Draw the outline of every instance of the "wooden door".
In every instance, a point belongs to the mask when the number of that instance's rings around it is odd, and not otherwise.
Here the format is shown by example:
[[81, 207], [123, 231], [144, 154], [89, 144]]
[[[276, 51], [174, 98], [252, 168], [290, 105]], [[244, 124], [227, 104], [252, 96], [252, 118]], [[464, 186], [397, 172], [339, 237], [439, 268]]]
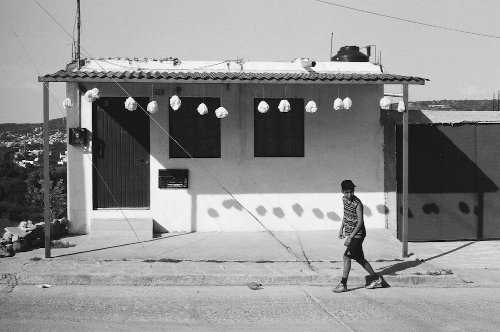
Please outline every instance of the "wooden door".
[[149, 99], [142, 97], [134, 98], [140, 106], [134, 111], [128, 111], [124, 105], [126, 98], [122, 97], [102, 97], [94, 102], [92, 106], [93, 117], [92, 122], [93, 129], [92, 136], [93, 180], [93, 209], [106, 208], [148, 208], [150, 203], [150, 167], [149, 163], [150, 145], [149, 116], [145, 112]]

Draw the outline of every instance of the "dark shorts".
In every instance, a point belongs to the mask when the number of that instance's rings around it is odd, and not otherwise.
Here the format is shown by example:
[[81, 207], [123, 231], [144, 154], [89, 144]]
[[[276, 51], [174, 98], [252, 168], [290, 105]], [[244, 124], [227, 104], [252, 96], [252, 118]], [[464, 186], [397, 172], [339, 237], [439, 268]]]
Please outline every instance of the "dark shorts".
[[350, 243], [347, 247], [346, 251], [344, 253], [345, 256], [360, 262], [365, 260], [362, 245], [363, 242], [365, 237], [361, 237], [359, 238], [355, 237], [351, 239]]

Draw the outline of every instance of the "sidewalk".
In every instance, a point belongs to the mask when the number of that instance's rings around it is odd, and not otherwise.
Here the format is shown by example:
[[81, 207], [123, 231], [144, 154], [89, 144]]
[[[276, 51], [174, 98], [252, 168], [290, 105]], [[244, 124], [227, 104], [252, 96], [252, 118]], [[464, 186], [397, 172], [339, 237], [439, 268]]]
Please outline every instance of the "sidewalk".
[[[304, 285], [333, 285], [339, 282], [343, 267], [342, 256], [344, 250], [343, 241], [336, 238], [337, 231], [310, 231], [306, 232], [274, 232], [275, 237], [266, 232], [216, 233], [170, 233], [158, 238], [141, 243], [117, 239], [94, 239], [87, 236], [78, 236], [61, 239], [76, 245], [72, 247], [51, 250], [52, 258], [44, 259], [44, 248], [21, 253], [13, 257], [0, 259], [0, 283], [30, 284], [135, 285], [243, 285], [249, 282], [257, 282], [267, 285], [297, 284]], [[390, 286], [465, 287], [477, 286], [500, 287], [500, 262], [491, 257], [500, 257], [500, 241], [429, 242], [409, 244], [410, 257], [402, 260], [400, 243], [386, 229], [370, 229], [364, 244], [365, 256]], [[349, 282], [349, 287], [364, 286], [366, 273], [357, 263], [353, 262]]]

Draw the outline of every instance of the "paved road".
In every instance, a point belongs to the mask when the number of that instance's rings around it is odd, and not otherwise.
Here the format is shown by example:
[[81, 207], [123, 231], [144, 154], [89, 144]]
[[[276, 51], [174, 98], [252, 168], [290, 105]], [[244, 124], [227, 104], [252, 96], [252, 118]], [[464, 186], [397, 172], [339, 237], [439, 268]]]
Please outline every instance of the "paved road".
[[264, 330], [309, 331], [313, 330], [344, 331], [380, 331], [384, 330], [401, 331], [495, 331], [500, 325], [500, 288], [392, 288], [372, 290], [358, 289], [337, 295], [326, 287], [276, 286], [253, 291], [246, 287], [136, 287], [103, 286], [99, 287], [77, 286], [59, 286], [43, 289], [32, 286], [17, 286], [13, 289], [5, 288], [0, 292], [0, 331], [123, 330], [127, 331], [144, 330]]

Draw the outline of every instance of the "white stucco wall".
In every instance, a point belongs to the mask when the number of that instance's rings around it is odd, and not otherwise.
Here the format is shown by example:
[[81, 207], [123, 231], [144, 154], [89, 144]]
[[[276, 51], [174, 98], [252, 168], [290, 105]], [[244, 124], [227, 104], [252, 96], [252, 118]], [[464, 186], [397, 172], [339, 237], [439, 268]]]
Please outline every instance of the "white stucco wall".
[[[312, 85], [291, 84], [287, 85], [277, 84], [264, 84], [265, 97], [274, 98], [293, 98], [304, 98], [304, 105], [312, 98], [319, 106], [316, 114], [305, 113], [305, 158], [253, 158], [253, 116], [254, 98], [262, 97], [262, 84], [155, 84], [154, 89], [164, 89], [165, 95], [154, 97], [160, 109], [150, 122], [150, 158], [151, 198], [150, 210], [92, 210], [92, 177], [91, 148], [68, 147], [69, 216], [72, 233], [88, 233], [91, 218], [100, 218], [145, 217], [152, 217], [158, 225], [169, 231], [263, 231], [261, 223], [271, 230], [322, 230], [339, 229], [342, 212], [340, 181], [351, 178], [357, 186], [357, 194], [365, 206], [365, 223], [368, 228], [379, 228], [385, 226], [384, 202], [383, 130], [380, 122], [379, 101], [383, 93], [383, 85]], [[221, 158], [197, 159], [169, 159], [169, 137], [156, 123], [168, 131], [168, 102], [176, 86], [181, 88], [180, 97], [201, 97], [203, 89], [205, 97], [220, 97], [222, 105], [228, 109], [229, 116], [221, 120]], [[158, 169], [185, 168], [189, 170], [189, 189], [158, 189]], [[102, 96], [125, 96], [124, 92], [114, 84], [84, 84], [81, 91], [98, 86]], [[122, 85], [133, 96], [152, 96], [152, 83]], [[340, 98], [348, 96], [354, 101], [351, 110], [334, 111], [331, 106], [340, 91]], [[81, 100], [82, 126], [92, 130], [91, 104]], [[76, 126], [77, 112], [68, 115], [68, 126]], [[68, 84], [68, 97], [75, 97], [76, 85]], [[238, 205], [222, 187], [223, 185], [244, 207]]]

